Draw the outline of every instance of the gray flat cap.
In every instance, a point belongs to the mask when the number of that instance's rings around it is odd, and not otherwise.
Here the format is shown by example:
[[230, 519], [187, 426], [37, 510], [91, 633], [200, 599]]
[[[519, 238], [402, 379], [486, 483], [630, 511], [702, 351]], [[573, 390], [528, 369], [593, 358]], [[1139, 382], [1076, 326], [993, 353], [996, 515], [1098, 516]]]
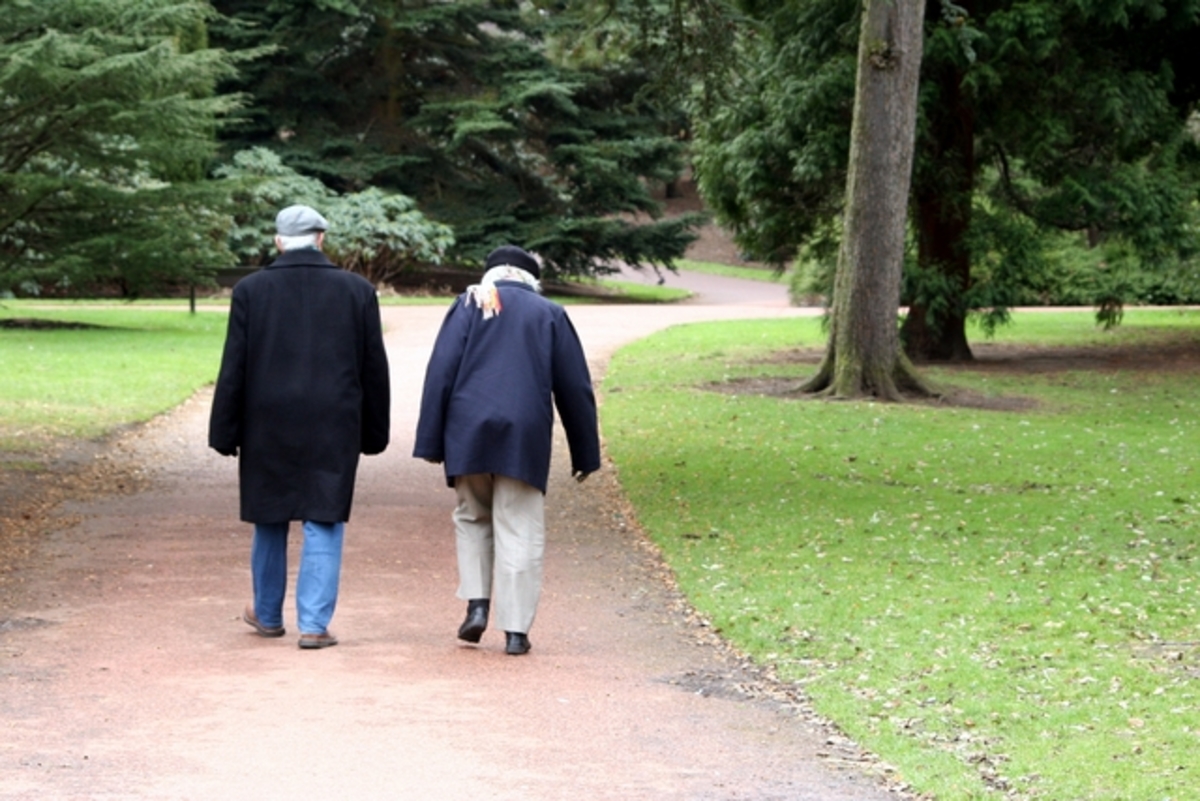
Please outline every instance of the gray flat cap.
[[326, 231], [329, 225], [326, 219], [314, 209], [305, 205], [292, 205], [279, 212], [276, 219], [276, 226], [278, 234], [284, 236], [295, 236]]

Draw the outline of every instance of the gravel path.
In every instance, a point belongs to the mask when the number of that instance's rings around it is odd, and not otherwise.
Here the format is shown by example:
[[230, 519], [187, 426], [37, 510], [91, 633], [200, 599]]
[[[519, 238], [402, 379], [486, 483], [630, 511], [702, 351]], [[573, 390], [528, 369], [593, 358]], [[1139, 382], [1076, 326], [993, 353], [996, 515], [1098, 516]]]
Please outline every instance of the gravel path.
[[[385, 455], [364, 459], [347, 539], [340, 605], [332, 626], [342, 644], [316, 653], [298, 650], [289, 600], [286, 638], [261, 640], [238, 618], [249, 595], [249, 527], [236, 520], [235, 465], [204, 448], [209, 394], [201, 393], [171, 413], [116, 440], [106, 456], [142, 470], [140, 489], [61, 507], [58, 527], [21, 566], [19, 593], [0, 613], [0, 799], [771, 799], [877, 801], [896, 798], [881, 768], [813, 719], [800, 700], [779, 692], [690, 619], [656, 559], [628, 518], [610, 469], [576, 486], [559, 456], [548, 496], [547, 584], [528, 657], [505, 657], [502, 635], [489, 630], [479, 647], [464, 646], [453, 637], [460, 618], [449, 515], [453, 500], [437, 468], [409, 457], [421, 376], [443, 308], [390, 306], [384, 311], [395, 389], [393, 443]], [[811, 313], [786, 307], [779, 285], [764, 284], [752, 290], [697, 276], [698, 302], [672, 307], [577, 306], [570, 311], [598, 375], [615, 347], [670, 324], [695, 320]]]

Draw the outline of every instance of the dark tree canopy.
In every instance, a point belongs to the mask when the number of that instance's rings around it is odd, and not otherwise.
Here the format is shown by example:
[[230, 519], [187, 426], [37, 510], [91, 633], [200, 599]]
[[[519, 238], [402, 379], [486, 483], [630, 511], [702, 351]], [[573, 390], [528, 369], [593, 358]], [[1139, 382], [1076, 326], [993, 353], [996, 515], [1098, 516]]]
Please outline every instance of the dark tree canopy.
[[183, 0], [5, 0], [0, 21], [0, 292], [116, 286], [130, 295], [173, 281], [191, 280], [200, 266], [228, 260], [219, 193], [213, 193], [203, 174], [215, 146], [213, 134], [218, 121], [236, 105], [236, 97], [213, 93], [217, 80], [234, 74], [235, 57], [206, 45], [204, 28], [212, 10], [206, 3]]
[[[1200, 3], [1195, 0], [1082, 0], [1076, 2], [992, 0], [930, 1], [927, 7], [915, 165], [910, 206], [912, 253], [905, 277], [903, 301], [911, 306], [902, 331], [909, 353], [926, 358], [969, 358], [964, 321], [974, 309], [1001, 320], [1019, 288], [1045, 269], [1035, 239], [1050, 229], [1086, 232], [1093, 241], [1121, 239], [1146, 257], [1165, 261], [1189, 246], [1195, 211], [1197, 148], [1186, 124], [1200, 95], [1200, 61], [1187, 56], [1200, 31]], [[774, 4], [743, 3], [762, 23], [743, 39], [744, 55], [728, 105], [698, 125], [698, 171], [704, 195], [750, 253], [779, 263], [793, 257], [797, 248], [839, 236], [854, 76], [856, 0], [790, 0]]]
[[409, 195], [433, 219], [453, 226], [456, 242], [450, 257], [476, 264], [489, 249], [502, 242], [517, 242], [547, 258], [551, 273], [585, 274], [603, 270], [609, 261], [664, 265], [683, 254], [697, 219], [662, 220], [651, 189], [676, 177], [682, 168], [682, 144], [668, 134], [654, 109], [637, 98], [648, 76], [629, 63], [574, 70], [549, 60], [542, 42], [547, 16], [520, 10], [518, 3], [494, 1], [389, 3], [378, 0], [259, 2], [224, 0], [215, 5], [238, 24], [214, 28], [214, 38], [229, 47], [269, 44], [281, 48], [273, 57], [249, 67], [237, 85], [255, 98], [242, 126], [224, 140], [230, 152], [252, 145], [271, 147], [291, 167], [341, 192], [373, 186]]

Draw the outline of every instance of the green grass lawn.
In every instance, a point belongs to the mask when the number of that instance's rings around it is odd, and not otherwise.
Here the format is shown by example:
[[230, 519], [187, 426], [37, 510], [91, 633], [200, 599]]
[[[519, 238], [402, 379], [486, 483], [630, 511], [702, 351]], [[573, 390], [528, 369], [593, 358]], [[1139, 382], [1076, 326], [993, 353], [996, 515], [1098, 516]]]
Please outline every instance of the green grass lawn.
[[0, 305], [0, 320], [13, 318], [69, 321], [95, 327], [62, 329], [0, 328], [0, 360], [6, 373], [0, 395], [0, 449], [14, 451], [36, 449], [45, 438], [68, 437], [93, 438], [125, 424], [143, 421], [182, 402], [200, 386], [216, 378], [227, 318], [224, 313], [188, 313], [141, 308], [85, 308], [80, 304], [71, 308], [45, 309], [7, 301]]
[[[47, 301], [43, 300], [0, 300], [0, 320], [17, 318], [79, 323], [92, 327], [55, 329], [0, 328], [0, 364], [4, 365], [5, 379], [0, 389], [0, 452], [36, 451], [47, 438], [65, 437], [94, 438], [125, 424], [144, 421], [182, 402], [201, 386], [216, 379], [227, 316], [210, 308], [228, 308], [228, 297], [197, 298], [198, 314], [187, 314], [188, 299]], [[688, 296], [687, 291], [615, 281], [599, 281], [614, 293], [611, 301], [635, 303], [671, 302]], [[450, 297], [384, 296], [382, 305], [449, 305]], [[554, 298], [563, 303], [596, 302], [585, 298]]]
[[675, 261], [676, 268], [683, 271], [698, 272], [726, 277], [737, 278], [775, 283], [786, 282], [788, 277], [786, 273], [777, 272], [768, 267], [751, 267], [731, 265], [685, 259]]
[[[614, 296], [606, 302], [637, 303], [670, 303], [684, 300], [690, 297], [692, 293], [686, 290], [670, 287], [640, 284], [640, 283], [605, 278], [593, 281], [597, 285], [607, 288]], [[555, 298], [556, 301], [565, 303], [580, 299], [562, 298]], [[579, 283], [588, 283], [588, 279], [581, 279]]]
[[[1035, 399], [1036, 407], [1019, 411], [793, 400], [712, 392], [705, 385], [752, 377], [811, 374], [813, 365], [789, 365], [770, 354], [825, 341], [817, 320], [689, 325], [669, 330], [618, 352], [604, 382], [603, 426], [609, 450], [643, 525], [663, 551], [689, 598], [726, 638], [810, 692], [817, 709], [896, 768], [904, 780], [944, 801], [995, 797], [1073, 799], [1184, 799], [1200, 785], [1200, 664], [1198, 527], [1200, 503], [1200, 400], [1196, 371], [1095, 370], [1037, 373], [928, 369], [933, 381], [987, 395]], [[1130, 311], [1116, 332], [1100, 332], [1086, 309], [1077, 313], [1020, 312], [1000, 341], [1099, 347], [1200, 338], [1200, 313]]]

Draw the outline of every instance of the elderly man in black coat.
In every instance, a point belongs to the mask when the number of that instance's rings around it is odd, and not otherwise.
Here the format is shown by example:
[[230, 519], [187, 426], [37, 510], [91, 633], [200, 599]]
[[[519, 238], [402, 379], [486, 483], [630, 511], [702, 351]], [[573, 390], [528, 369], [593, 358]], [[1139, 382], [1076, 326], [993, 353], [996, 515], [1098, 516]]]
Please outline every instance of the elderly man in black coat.
[[338, 642], [328, 629], [337, 601], [345, 521], [349, 520], [359, 454], [380, 454], [389, 442], [390, 386], [377, 295], [370, 282], [333, 264], [321, 251], [328, 222], [310, 206], [290, 206], [277, 214], [275, 243], [281, 254], [272, 264], [240, 281], [234, 288], [226, 341], [211, 412], [208, 445], [224, 455], [239, 457], [240, 519], [255, 524], [250, 558], [255, 602], [245, 609], [244, 620], [264, 638], [284, 635], [282, 611], [287, 581], [287, 544], [289, 521], [303, 521], [304, 541], [296, 588], [300, 648], [325, 648]]
[[454, 513], [459, 577], [458, 597], [468, 601], [467, 615], [457, 634], [463, 641], [478, 643], [488, 623], [494, 588], [498, 626], [506, 631], [506, 652], [516, 656], [530, 651], [528, 632], [533, 622], [542, 585], [544, 542], [544, 499], [549, 471], [555, 406], [559, 412], [570, 450], [573, 474], [580, 481], [601, 465], [595, 400], [587, 364], [579, 339], [564, 309], [540, 295], [538, 260], [521, 248], [505, 245], [487, 256], [484, 279], [456, 299], [444, 320], [428, 364], [413, 456], [443, 464], [448, 485], [456, 489], [458, 503]]

